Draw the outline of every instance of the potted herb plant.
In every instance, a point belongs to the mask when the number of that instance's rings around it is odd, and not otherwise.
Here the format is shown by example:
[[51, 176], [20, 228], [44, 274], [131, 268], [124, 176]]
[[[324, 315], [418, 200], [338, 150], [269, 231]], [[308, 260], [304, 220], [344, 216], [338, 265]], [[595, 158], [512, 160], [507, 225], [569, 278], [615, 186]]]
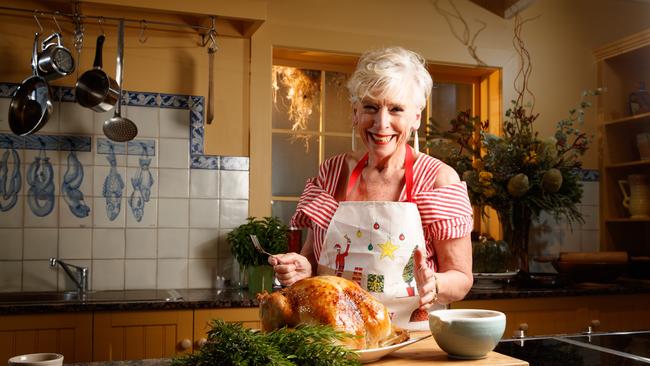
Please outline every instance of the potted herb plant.
[[262, 247], [268, 252], [272, 254], [285, 253], [288, 247], [287, 232], [287, 226], [280, 221], [277, 217], [267, 217], [261, 218], [249, 217], [246, 223], [239, 226], [232, 231], [227, 235], [227, 239], [231, 247], [231, 252], [238, 262], [241, 268], [245, 269], [248, 276], [248, 289], [251, 294], [255, 294], [264, 290], [271, 291], [273, 279], [273, 272], [272, 268], [268, 263], [268, 255], [258, 252], [255, 247], [251, 239], [250, 235], [256, 235]]

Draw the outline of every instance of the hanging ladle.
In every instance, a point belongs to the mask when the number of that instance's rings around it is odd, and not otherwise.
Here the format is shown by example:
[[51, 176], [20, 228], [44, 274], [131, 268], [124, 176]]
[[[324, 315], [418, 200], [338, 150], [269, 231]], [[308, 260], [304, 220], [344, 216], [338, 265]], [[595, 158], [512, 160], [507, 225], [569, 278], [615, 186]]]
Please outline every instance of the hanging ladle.
[[137, 126], [130, 120], [121, 116], [121, 101], [123, 80], [122, 76], [123, 60], [124, 34], [124, 21], [120, 19], [118, 29], [118, 38], [117, 57], [116, 76], [119, 87], [119, 94], [113, 117], [103, 123], [103, 132], [109, 139], [118, 142], [122, 142], [129, 141], [135, 138], [138, 132]]

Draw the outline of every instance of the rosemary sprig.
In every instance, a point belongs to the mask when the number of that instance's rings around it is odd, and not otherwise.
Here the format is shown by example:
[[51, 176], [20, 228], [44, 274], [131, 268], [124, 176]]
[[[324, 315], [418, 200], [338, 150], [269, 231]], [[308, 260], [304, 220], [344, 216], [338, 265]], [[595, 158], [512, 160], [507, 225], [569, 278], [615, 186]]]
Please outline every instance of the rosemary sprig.
[[244, 328], [240, 323], [227, 323], [219, 319], [211, 321], [211, 329], [208, 333], [208, 341], [199, 351], [189, 355], [177, 357], [172, 360], [171, 366], [198, 366], [227, 365], [242, 366], [265, 365], [279, 366], [306, 365], [324, 366], [329, 365], [337, 366], [360, 365], [359, 361], [348, 348], [337, 344], [336, 340], [342, 340], [354, 336], [323, 325], [302, 325], [292, 329], [284, 328], [265, 333]]

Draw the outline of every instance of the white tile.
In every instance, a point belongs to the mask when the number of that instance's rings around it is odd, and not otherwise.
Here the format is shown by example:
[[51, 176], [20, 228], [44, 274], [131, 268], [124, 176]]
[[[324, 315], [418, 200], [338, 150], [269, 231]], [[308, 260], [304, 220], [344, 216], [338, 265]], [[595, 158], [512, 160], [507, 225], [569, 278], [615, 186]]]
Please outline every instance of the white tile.
[[190, 197], [195, 198], [219, 198], [219, 170], [195, 169], [190, 169]]
[[594, 252], [599, 251], [600, 247], [598, 237], [599, 232], [595, 230], [583, 230], [581, 233], [581, 251], [586, 252]]
[[159, 167], [164, 168], [189, 168], [189, 144], [188, 139], [177, 139], [161, 138], [159, 141]]
[[143, 156], [140, 154], [129, 154], [127, 157], [127, 163], [126, 163], [128, 167], [133, 167], [138, 168], [141, 163], [141, 159], [148, 159], [150, 169], [157, 168], [159, 164], [158, 161], [158, 144], [157, 140], [153, 140], [155, 141], [155, 148], [156, 150], [155, 155], [147, 156]]
[[51, 257], [56, 257], [58, 254], [58, 229], [47, 229], [31, 228], [24, 231], [24, 245], [23, 258], [27, 260], [44, 259], [48, 259]]
[[[24, 226], [27, 228], [41, 228], [46, 227], [51, 228], [55, 228], [59, 226], [58, 215], [58, 211], [56, 207], [57, 200], [55, 196], [53, 201], [43, 201], [28, 197], [25, 197], [26, 203], [24, 213]], [[37, 216], [31, 209], [31, 204], [37, 209], [41, 208], [44, 210], [51, 208], [51, 210], [46, 216]]]
[[50, 114], [48, 119], [43, 126], [39, 131], [39, 133], [53, 133], [59, 132], [60, 128], [60, 112], [62, 103], [58, 102], [53, 102], [53, 109], [51, 114]]
[[249, 195], [249, 173], [242, 171], [220, 171], [220, 198], [233, 199], [248, 199]]
[[186, 199], [160, 198], [158, 203], [159, 207], [159, 212], [158, 216], [159, 222], [159, 227], [164, 228], [187, 228], [189, 224], [189, 200]]
[[[80, 163], [83, 165], [85, 178], [84, 179], [92, 179], [92, 174], [89, 174], [87, 169], [92, 167], [94, 164], [95, 155], [94, 151], [95, 149], [92, 144], [92, 139], [91, 142], [91, 151], [75, 151], [75, 154]], [[66, 150], [61, 157], [62, 161], [62, 165], [65, 165], [69, 154]]]
[[126, 258], [132, 259], [136, 258], [143, 259], [147, 259], [156, 258], [156, 229], [144, 229], [130, 228], [126, 230]]
[[[42, 159], [40, 161], [46, 162], [53, 166], [54, 172], [56, 179], [53, 181], [57, 189], [56, 191], [58, 192], [58, 182], [60, 182], [59, 178], [58, 180], [59, 173], [57, 168], [56, 170], [56, 166], [61, 165], [61, 156], [62, 152], [54, 150], [45, 150], [42, 153], [41, 150], [35, 150], [29, 149], [24, 151], [24, 158], [22, 162], [26, 167], [26, 172], [31, 164], [35, 162], [37, 157]], [[25, 179], [25, 184], [27, 184]]]
[[13, 227], [15, 228], [24, 226], [24, 205], [25, 197], [20, 195], [16, 196], [16, 202], [12, 208], [7, 211], [0, 211], [0, 227]]
[[23, 261], [0, 261], [0, 292], [17, 292], [21, 291], [22, 283], [22, 271]]
[[220, 258], [216, 261], [218, 262], [217, 266], [217, 275], [225, 277], [226, 280], [230, 280], [233, 285], [236, 285], [239, 281], [238, 282], [239, 276], [239, 268], [234, 259], [230, 257], [231, 258]]
[[185, 138], [189, 138], [189, 132], [190, 112], [189, 110], [166, 108], [160, 108], [160, 137]]
[[[104, 137], [103, 128], [104, 122], [108, 120], [114, 116], [114, 108], [106, 112], [94, 112], [93, 115], [94, 134], [99, 136]], [[127, 106], [122, 106], [121, 115], [125, 116], [127, 112]]]
[[[60, 267], [56, 270], [58, 271], [58, 291], [67, 291], [76, 290], [77, 286], [65, 272]], [[89, 259], [73, 259], [65, 261], [66, 263], [77, 266], [84, 267], [88, 269], [88, 285], [91, 290], [92, 288], [91, 286], [92, 282], [92, 269], [91, 265], [92, 261]]]
[[599, 217], [598, 206], [592, 205], [579, 205], [579, 209], [583, 216], [585, 222], [582, 224], [581, 228], [584, 230], [598, 230], [599, 224]]
[[248, 216], [248, 200], [234, 200], [220, 199], [220, 228], [225, 229], [234, 228], [240, 225], [245, 223]]
[[93, 229], [93, 234], [92, 255], [93, 259], [106, 259], [125, 258], [125, 229]]
[[61, 228], [59, 231], [59, 241], [58, 256], [63, 259], [89, 259], [92, 255], [92, 229], [88, 228]]
[[4, 228], [0, 230], [0, 238], [2, 238], [2, 244], [0, 252], [0, 260], [22, 260], [23, 256], [23, 229], [19, 228]]
[[155, 107], [129, 106], [126, 117], [135, 123], [138, 129], [138, 138], [147, 137], [158, 137], [159, 131], [159, 108]]
[[189, 250], [189, 258], [217, 258], [219, 250], [219, 229], [190, 229]]
[[0, 98], [0, 131], [5, 132], [10, 132], [11, 130], [9, 125], [8, 116], [9, 107], [11, 102], [11, 98]]
[[131, 193], [127, 199], [126, 222], [126, 226], [130, 228], [143, 227], [153, 228], [157, 226], [158, 212], [158, 199], [152, 198], [147, 202], [144, 203], [143, 212], [139, 222], [134, 212], [132, 205], [138, 205], [140, 195]]
[[114, 259], [112, 260], [93, 260], [92, 273], [91, 280], [92, 278], [92, 287], [94, 291], [113, 290], [124, 290], [124, 259]]
[[187, 198], [189, 195], [189, 169], [166, 169], [160, 168], [158, 171], [159, 178], [158, 183], [158, 196], [168, 198]]
[[158, 259], [157, 280], [157, 289], [170, 289], [187, 288], [188, 282], [188, 259]]
[[598, 205], [599, 199], [599, 182], [582, 182], [583, 190], [583, 194], [581, 204], [586, 205]]
[[190, 199], [190, 228], [219, 228], [219, 199]]
[[[138, 167], [127, 167], [127, 174], [125, 179], [126, 187], [126, 193], [129, 197], [134, 190], [133, 180], [141, 174], [143, 179], [148, 178], [146, 172], [148, 171], [143, 170]], [[149, 191], [150, 198], [158, 198], [159, 182], [159, 171], [157, 168], [147, 169], [151, 176], [150, 177], [153, 184], [150, 186]]]
[[125, 290], [140, 289], [156, 289], [156, 259], [130, 259], [125, 261]]
[[218, 274], [218, 265], [216, 259], [197, 259], [193, 260], [189, 260], [189, 281], [188, 288], [216, 288], [216, 277]]
[[227, 239], [227, 235], [233, 230], [231, 229], [225, 229], [227, 230], [220, 229], [218, 233], [217, 256], [220, 259], [228, 258], [232, 258], [231, 246]]
[[119, 213], [112, 219], [108, 216], [106, 199], [103, 197], [93, 197], [93, 204], [94, 208], [93, 217], [93, 224], [95, 228], [114, 228], [118, 227], [123, 228], [127, 224], [125, 223], [126, 211], [129, 209], [127, 205], [126, 198], [122, 198], [119, 203]]
[[22, 271], [23, 291], [53, 291], [57, 290], [57, 273], [55, 269], [50, 267], [48, 260], [37, 260], [33, 261], [23, 261]]
[[83, 107], [77, 103], [68, 102], [64, 102], [60, 104], [60, 132], [65, 133], [69, 133], [91, 135], [94, 133], [94, 121], [93, 110]]
[[92, 209], [94, 202], [93, 198], [89, 193], [88, 195], [84, 194], [82, 201], [78, 202], [78, 206], [75, 206], [77, 212], [81, 215], [86, 214], [86, 217], [77, 217], [72, 211], [65, 198], [63, 197], [57, 197], [58, 202], [57, 205], [59, 212], [59, 227], [64, 228], [92, 228]]
[[[95, 197], [103, 197], [104, 186], [107, 180], [107, 178], [111, 173], [111, 168], [107, 166], [95, 166], [93, 170], [93, 184], [92, 195]], [[117, 174], [119, 174], [119, 178], [115, 178], [116, 186], [117, 188], [118, 180], [120, 178], [123, 185], [122, 194], [124, 197], [126, 194], [126, 187], [130, 183], [127, 177], [127, 167], [116, 167], [115, 169]], [[109, 183], [113, 183], [113, 176], [109, 182]]]
[[581, 230], [574, 224], [572, 228], [567, 224], [565, 224], [562, 232], [563, 234], [563, 240], [561, 243], [561, 252], [575, 252], [581, 250], [581, 240], [582, 242], [581, 234], [582, 230]]
[[166, 229], [162, 228], [158, 230], [158, 258], [188, 258], [188, 229]]

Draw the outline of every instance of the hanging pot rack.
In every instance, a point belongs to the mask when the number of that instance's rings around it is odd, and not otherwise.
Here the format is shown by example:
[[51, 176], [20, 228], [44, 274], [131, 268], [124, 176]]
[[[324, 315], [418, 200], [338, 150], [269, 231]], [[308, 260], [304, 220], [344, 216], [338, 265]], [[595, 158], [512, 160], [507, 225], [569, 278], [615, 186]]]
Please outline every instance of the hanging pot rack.
[[216, 16], [210, 16], [211, 22], [210, 27], [200, 25], [141, 19], [110, 17], [91, 15], [85, 15], [78, 12], [72, 13], [68, 13], [57, 11], [51, 11], [35, 9], [27, 9], [3, 6], [0, 6], [0, 10], [30, 14], [43, 17], [47, 16], [58, 17], [62, 17], [67, 21], [73, 23], [84, 19], [91, 20], [95, 20], [105, 25], [107, 21], [115, 22], [117, 27], [117, 22], [122, 20], [126, 23], [137, 24], [141, 29], [141, 33], [139, 38], [141, 42], [147, 41], [144, 33], [149, 25], [155, 25], [180, 28], [187, 28], [196, 30], [200, 32], [201, 40], [201, 46], [206, 47], [209, 43], [211, 47], [216, 47], [216, 42], [215, 37], [219, 35], [216, 31], [215, 26]]

